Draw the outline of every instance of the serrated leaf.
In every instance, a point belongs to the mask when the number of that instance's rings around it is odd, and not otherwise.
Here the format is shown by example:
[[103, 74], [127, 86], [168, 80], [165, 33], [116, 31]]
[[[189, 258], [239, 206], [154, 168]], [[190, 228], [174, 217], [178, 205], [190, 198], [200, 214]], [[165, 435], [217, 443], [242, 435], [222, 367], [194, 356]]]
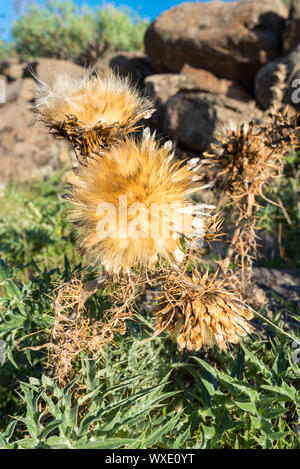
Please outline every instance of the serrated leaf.
[[236, 405], [241, 409], [246, 412], [249, 412], [255, 415], [257, 413], [256, 404], [254, 401], [247, 402], [243, 402], [235, 401], [235, 405]]
[[161, 427], [156, 430], [144, 439], [142, 443], [142, 447], [145, 448], [149, 448], [159, 441], [164, 435], [172, 430], [178, 421], [180, 416], [181, 415], [177, 414]]

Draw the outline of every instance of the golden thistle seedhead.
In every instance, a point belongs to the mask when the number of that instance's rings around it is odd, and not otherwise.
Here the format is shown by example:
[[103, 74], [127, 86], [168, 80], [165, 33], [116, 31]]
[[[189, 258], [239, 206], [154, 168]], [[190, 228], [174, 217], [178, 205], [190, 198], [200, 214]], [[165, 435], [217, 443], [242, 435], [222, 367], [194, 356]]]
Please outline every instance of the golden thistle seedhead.
[[243, 337], [255, 330], [249, 322], [253, 316], [251, 312], [241, 306], [228, 287], [231, 278], [217, 280], [217, 274], [207, 274], [201, 275], [195, 268], [191, 275], [174, 272], [169, 275], [164, 285], [164, 294], [159, 300], [158, 309], [156, 313], [156, 326], [159, 331], [167, 330], [176, 340], [179, 349], [186, 349], [190, 351], [198, 351], [202, 348], [209, 348], [216, 344], [223, 350], [226, 346], [227, 342], [235, 344], [240, 342]]
[[224, 191], [234, 199], [239, 199], [258, 194], [262, 187], [269, 177], [274, 176], [282, 171], [283, 163], [283, 157], [281, 152], [274, 152], [274, 150], [266, 145], [259, 129], [256, 129], [255, 125], [252, 121], [249, 125], [242, 124], [234, 132], [233, 130], [225, 131], [223, 135], [217, 135], [217, 142], [211, 146], [211, 151], [205, 154], [205, 164], [218, 169], [217, 178], [220, 189]]
[[[195, 222], [198, 209], [206, 210], [208, 206], [202, 204], [196, 205], [190, 197], [202, 189], [199, 180], [189, 166], [175, 159], [169, 142], [162, 146], [155, 142], [147, 128], [140, 142], [127, 138], [103, 154], [101, 158], [93, 160], [86, 166], [80, 166], [72, 185], [70, 197], [72, 208], [71, 218], [78, 227], [79, 246], [92, 262], [111, 274], [128, 273], [136, 265], [148, 267], [154, 266], [159, 257], [165, 259], [169, 262], [181, 262], [184, 256], [181, 246], [180, 238], [184, 235], [188, 238], [203, 234], [203, 227], [199, 227], [199, 219]], [[213, 229], [211, 220], [210, 230], [212, 234]]]
[[149, 101], [141, 97], [138, 92], [129, 82], [127, 78], [122, 78], [109, 71], [101, 77], [87, 73], [81, 79], [76, 79], [66, 74], [54, 74], [49, 84], [40, 81], [36, 91], [36, 101], [35, 108], [40, 120], [44, 122], [56, 136], [70, 141], [76, 151], [84, 158], [92, 158], [102, 154], [103, 149], [107, 148], [129, 133], [137, 131], [140, 127], [137, 123], [142, 119], [150, 118], [154, 111]]

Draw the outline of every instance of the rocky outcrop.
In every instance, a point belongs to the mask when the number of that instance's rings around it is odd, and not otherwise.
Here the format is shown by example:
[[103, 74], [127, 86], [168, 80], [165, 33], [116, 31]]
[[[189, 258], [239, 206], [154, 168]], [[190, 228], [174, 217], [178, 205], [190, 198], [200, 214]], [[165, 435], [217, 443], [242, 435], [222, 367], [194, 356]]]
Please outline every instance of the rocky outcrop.
[[215, 94], [210, 94], [202, 92], [187, 92], [181, 91], [167, 100], [163, 129], [164, 133], [173, 137], [181, 144], [192, 150], [202, 151], [206, 149], [216, 131], [229, 124], [239, 124], [244, 121], [248, 122], [252, 120], [259, 122], [262, 117], [262, 112], [257, 109], [254, 102], [250, 103], [246, 103], [223, 96]]
[[283, 42], [284, 49], [284, 53], [288, 53], [300, 44], [300, 0], [292, 0], [288, 19], [286, 23]]
[[5, 76], [6, 80], [10, 82], [14, 80], [23, 78], [23, 76], [24, 64], [20, 64], [17, 58], [10, 58], [0, 63], [0, 75], [1, 75]]
[[19, 63], [7, 61], [0, 65], [0, 69], [6, 82], [6, 102], [0, 105], [0, 185], [12, 179], [21, 181], [40, 176], [45, 176], [60, 168], [67, 158], [67, 148], [65, 143], [55, 140], [40, 123], [35, 122], [35, 117], [32, 111], [32, 104], [34, 97], [35, 80], [32, 72], [43, 81], [48, 81], [54, 71], [63, 71], [79, 77], [83, 74], [83, 69], [74, 64], [69, 64], [68, 62], [49, 59], [39, 59], [34, 62], [26, 63]]
[[9, 102], [0, 107], [0, 171], [0, 183], [4, 183], [12, 179], [22, 181], [31, 179], [38, 176], [45, 176], [60, 168], [62, 163], [62, 157], [66, 152], [66, 146], [61, 142], [55, 141], [53, 137], [46, 132], [44, 127], [37, 123], [34, 126], [34, 116], [26, 104], [29, 103], [22, 98], [18, 97], [15, 101]]
[[237, 83], [231, 80], [218, 78], [207, 70], [195, 68], [187, 64], [185, 64], [180, 73], [181, 78], [180, 85], [180, 89], [199, 91], [203, 91], [208, 93], [219, 94], [235, 99], [246, 102], [251, 101], [252, 97]]
[[30, 61], [26, 63], [20, 63], [17, 59], [13, 58], [12, 59], [8, 59], [0, 63], [0, 75], [3, 75], [6, 79], [8, 83], [25, 78], [33, 78], [34, 75], [38, 77], [41, 81], [47, 82], [51, 77], [54, 72], [65, 72], [75, 77], [79, 77], [83, 75], [85, 69], [69, 61], [46, 58], [41, 58]]
[[255, 79], [255, 92], [256, 100], [263, 109], [267, 109], [271, 105], [273, 94], [271, 89], [276, 83], [276, 73], [280, 64], [284, 64], [288, 73], [287, 78], [287, 90], [285, 96], [285, 102], [293, 106], [300, 111], [300, 85], [300, 45], [298, 45], [291, 53], [287, 55], [269, 63], [260, 70]]
[[161, 130], [165, 116], [166, 109], [165, 106], [169, 98], [174, 95], [179, 91], [180, 87], [180, 74], [155, 74], [157, 75], [152, 75], [146, 78], [144, 82], [145, 90], [146, 95], [151, 98], [152, 101], [156, 110], [152, 116], [149, 124]]
[[159, 72], [179, 72], [185, 63], [211, 72], [218, 77], [226, 78], [243, 83], [248, 89], [252, 88], [254, 78], [259, 68], [282, 54], [282, 40], [287, 12], [281, 0], [241, 0], [237, 2], [224, 3], [217, 1], [206, 3], [183, 3], [162, 13], [149, 27], [145, 36], [145, 48], [152, 62]]
[[114, 53], [102, 58], [98, 59], [94, 67], [96, 72], [101, 76], [107, 69], [111, 69], [121, 76], [126, 76], [130, 78], [131, 82], [141, 88], [143, 88], [145, 78], [150, 75], [154, 74], [155, 70], [149, 58], [142, 52], [129, 52], [124, 52]]
[[46, 58], [40, 58], [35, 60], [28, 63], [24, 68], [24, 77], [32, 77], [33, 74], [37, 76], [40, 80], [47, 83], [54, 73], [65, 73], [74, 77], [75, 78], [80, 78], [84, 73], [84, 68], [74, 63], [63, 60], [52, 59]]

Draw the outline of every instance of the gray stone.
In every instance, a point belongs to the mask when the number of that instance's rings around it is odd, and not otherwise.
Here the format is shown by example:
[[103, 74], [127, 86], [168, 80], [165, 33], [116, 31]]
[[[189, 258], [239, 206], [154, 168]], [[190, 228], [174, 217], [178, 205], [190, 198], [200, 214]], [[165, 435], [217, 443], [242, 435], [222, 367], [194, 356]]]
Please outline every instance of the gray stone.
[[245, 121], [249, 122], [253, 120], [259, 123], [262, 118], [263, 113], [255, 107], [255, 102], [247, 103], [229, 98], [224, 96], [199, 92], [185, 92], [181, 91], [169, 99], [166, 104], [166, 111], [163, 126], [164, 133], [175, 139], [187, 148], [193, 150], [204, 151], [212, 140], [214, 135], [217, 130], [232, 123], [237, 125]]
[[289, 53], [292, 50], [298, 45], [300, 44], [300, 0], [292, 0], [288, 18], [286, 22], [283, 43], [285, 53]]
[[218, 77], [231, 79], [243, 83], [248, 89], [252, 90], [254, 78], [260, 67], [282, 54], [282, 39], [287, 11], [281, 0], [241, 0], [237, 2], [224, 3], [219, 1], [214, 1], [207, 3], [183, 3], [162, 13], [149, 27], [145, 36], [145, 48], [152, 62], [159, 72], [179, 72], [185, 63], [198, 68], [206, 69]]
[[[255, 92], [256, 100], [263, 109], [269, 108], [272, 102], [273, 94], [271, 89], [275, 84], [277, 80], [276, 73], [280, 64], [284, 64], [287, 69], [287, 90], [285, 95], [284, 102], [293, 106], [298, 110], [300, 110], [300, 103], [295, 102], [300, 99], [300, 46], [299, 44], [291, 53], [287, 55], [269, 63], [260, 70], [257, 75], [255, 81]], [[299, 80], [298, 85], [296, 80]]]

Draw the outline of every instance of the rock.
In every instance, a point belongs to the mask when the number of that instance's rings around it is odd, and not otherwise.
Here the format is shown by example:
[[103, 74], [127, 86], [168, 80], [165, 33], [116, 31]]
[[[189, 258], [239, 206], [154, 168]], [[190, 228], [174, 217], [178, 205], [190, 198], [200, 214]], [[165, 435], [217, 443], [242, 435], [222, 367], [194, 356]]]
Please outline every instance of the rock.
[[98, 74], [101, 76], [107, 68], [110, 68], [118, 73], [122, 76], [128, 76], [131, 80], [132, 83], [136, 84], [139, 88], [143, 88], [144, 80], [146, 77], [155, 73], [155, 70], [149, 58], [144, 55], [142, 51], [140, 52], [121, 52], [117, 54], [115, 53], [109, 55], [104, 58], [99, 58], [94, 67]]
[[186, 77], [187, 81], [181, 80], [179, 88], [188, 90], [203, 91], [210, 93], [219, 94], [235, 99], [247, 102], [253, 99], [239, 84], [227, 79], [220, 79], [207, 70], [195, 68], [187, 64], [185, 64], [181, 71], [181, 76]]
[[12, 58], [1, 62], [0, 67], [0, 74], [5, 76], [8, 82], [15, 80], [20, 79], [23, 77], [24, 71], [24, 64], [20, 63], [19, 63], [18, 59]]
[[29, 102], [33, 100], [35, 96], [34, 91], [34, 81], [28, 77], [23, 79], [19, 79], [7, 84], [6, 91], [7, 89], [7, 102], [11, 102], [13, 101], [20, 100]]
[[156, 111], [152, 116], [149, 123], [154, 127], [155, 127], [161, 130], [165, 115], [165, 105], [168, 99], [179, 91], [180, 77], [178, 74], [158, 74], [154, 75], [151, 75], [146, 78], [144, 82], [145, 90], [145, 94], [150, 97], [154, 104]]
[[162, 13], [149, 27], [145, 36], [145, 48], [152, 62], [159, 72], [179, 72], [186, 62], [194, 67], [205, 69], [222, 78], [226, 78], [243, 83], [247, 89], [252, 90], [254, 77], [261, 66], [281, 55], [282, 51], [282, 39], [287, 11], [281, 0], [241, 0], [237, 2], [224, 3], [219, 1], [206, 3], [194, 2], [183, 3]]
[[292, 50], [298, 45], [300, 44], [300, 0], [292, 0], [288, 20], [287, 18], [285, 29], [283, 41], [284, 53], [288, 53]]
[[62, 73], [67, 73], [75, 78], [79, 78], [83, 76], [84, 72], [84, 68], [78, 65], [68, 61], [46, 58], [39, 58], [27, 64], [27, 65], [24, 69], [24, 77], [32, 78], [35, 74], [42, 82], [48, 82], [51, 78], [54, 72]]
[[249, 121], [253, 120], [259, 123], [262, 118], [263, 113], [255, 107], [254, 102], [246, 103], [220, 95], [201, 92], [185, 92], [181, 91], [169, 98], [166, 104], [166, 111], [163, 126], [164, 133], [178, 140], [179, 143], [192, 150], [204, 151], [212, 140], [214, 133], [220, 128], [229, 124], [227, 123], [239, 124], [244, 121]]
[[[24, 85], [17, 80], [8, 86], [14, 85], [18, 90], [10, 90], [8, 94], [10, 101], [0, 107], [0, 184], [6, 183], [11, 179], [22, 181], [31, 179], [34, 177], [47, 175], [61, 166], [60, 155], [64, 152], [66, 147], [64, 143], [56, 141], [52, 135], [50, 135], [40, 123], [36, 122], [33, 114], [29, 107], [27, 99], [30, 97], [26, 88], [30, 81], [33, 86], [35, 81], [26, 78]], [[17, 100], [12, 101], [13, 97]]]
[[262, 267], [258, 267], [253, 269], [253, 280], [258, 283], [261, 287], [272, 290], [289, 301], [293, 301], [297, 302], [300, 301], [300, 269], [292, 269], [288, 270]]
[[[280, 64], [284, 64], [286, 66], [288, 74], [288, 87], [284, 101], [289, 104], [290, 104], [300, 111], [300, 83], [296, 83], [297, 87], [293, 86], [295, 80], [300, 78], [300, 44], [289, 54], [269, 63], [260, 70], [257, 75], [255, 81], [255, 92], [256, 100], [263, 109], [269, 108], [271, 104], [273, 96], [271, 89], [272, 86], [276, 83], [277, 79], [275, 74]], [[296, 102], [297, 98], [299, 102]]]
[[165, 106], [169, 98], [175, 95], [180, 91], [203, 91], [208, 93], [221, 94], [236, 99], [247, 102], [252, 100], [251, 96], [242, 88], [238, 85], [229, 80], [223, 79], [219, 79], [209, 72], [202, 69], [196, 69], [186, 64], [183, 68], [180, 74], [157, 74], [148, 76], [144, 81], [145, 91], [146, 95], [152, 99], [156, 111], [149, 122], [152, 126], [162, 130], [166, 110]]

